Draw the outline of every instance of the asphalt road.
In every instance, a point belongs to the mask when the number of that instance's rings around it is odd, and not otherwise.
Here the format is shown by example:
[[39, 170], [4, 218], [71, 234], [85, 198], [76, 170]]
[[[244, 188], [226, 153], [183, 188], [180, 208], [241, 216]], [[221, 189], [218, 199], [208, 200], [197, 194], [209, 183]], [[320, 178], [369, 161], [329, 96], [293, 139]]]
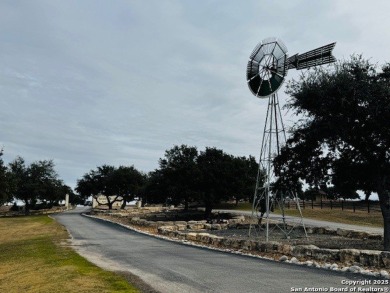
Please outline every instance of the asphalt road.
[[56, 220], [67, 228], [73, 238], [72, 242], [76, 250], [87, 259], [104, 268], [115, 271], [128, 271], [138, 276], [147, 283], [160, 292], [256, 292], [266, 293], [271, 292], [294, 292], [294, 288], [304, 292], [305, 288], [327, 288], [330, 293], [332, 288], [346, 288], [343, 282], [350, 280], [369, 280], [361, 275], [348, 274], [271, 261], [209, 250], [176, 243], [133, 232], [117, 225], [81, 216], [82, 207], [75, 210], [55, 215]]

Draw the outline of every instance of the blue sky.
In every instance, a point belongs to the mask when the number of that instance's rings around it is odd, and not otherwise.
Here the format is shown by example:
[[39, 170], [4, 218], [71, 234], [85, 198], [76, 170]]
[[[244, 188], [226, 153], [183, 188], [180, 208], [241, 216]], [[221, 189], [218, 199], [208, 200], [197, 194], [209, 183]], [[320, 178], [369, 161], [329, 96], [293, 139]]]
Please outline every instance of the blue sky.
[[[341, 60], [356, 52], [380, 64], [390, 61], [389, 50], [390, 36], [389, 1], [346, 1], [341, 0], [313, 1], [308, 0], [292, 1], [121, 1], [97, 0], [69, 1], [42, 0], [28, 1], [2, 0], [0, 6], [0, 144], [4, 151], [4, 159], [7, 163], [20, 154], [28, 162], [45, 159], [53, 159], [60, 177], [73, 188], [77, 179], [90, 170], [102, 164], [118, 165], [133, 165], [141, 171], [148, 172], [158, 167], [158, 159], [164, 156], [164, 151], [177, 144], [187, 144], [202, 149], [206, 146], [215, 146], [235, 155], [252, 155], [258, 157], [267, 101], [253, 97], [246, 84], [245, 71], [249, 55], [258, 42], [268, 37], [276, 37], [282, 39], [291, 54], [300, 53], [337, 41], [334, 55]], [[286, 126], [291, 125], [295, 117], [284, 113]], [[286, 79], [297, 77], [297, 72], [290, 71]], [[279, 93], [282, 102], [287, 98], [282, 88]]]

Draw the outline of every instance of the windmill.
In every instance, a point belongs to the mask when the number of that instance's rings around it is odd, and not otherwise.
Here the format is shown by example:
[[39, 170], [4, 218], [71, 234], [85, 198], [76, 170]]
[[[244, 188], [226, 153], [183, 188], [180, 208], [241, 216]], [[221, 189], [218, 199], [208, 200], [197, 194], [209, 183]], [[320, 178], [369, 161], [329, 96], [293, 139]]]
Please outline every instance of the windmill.
[[[273, 38], [268, 38], [259, 43], [251, 53], [247, 66], [247, 82], [250, 90], [257, 97], [263, 99], [268, 98], [268, 105], [260, 152], [259, 167], [253, 201], [252, 210], [252, 216], [259, 220], [255, 226], [260, 230], [260, 225], [263, 218], [265, 219], [266, 242], [269, 238], [270, 222], [271, 221], [270, 212], [272, 208], [277, 205], [281, 212], [281, 216], [277, 216], [274, 227], [279, 228], [287, 238], [294, 227], [287, 227], [284, 209], [284, 202], [287, 197], [296, 201], [297, 207], [300, 214], [300, 224], [306, 233], [298, 198], [296, 192], [292, 190], [283, 191], [272, 188], [274, 183], [277, 178], [274, 173], [273, 162], [274, 157], [280, 153], [281, 147], [286, 141], [286, 135], [279, 104], [279, 99], [277, 93], [285, 78], [289, 69], [296, 69], [298, 70], [335, 62], [336, 60], [332, 53], [335, 43], [329, 44], [307, 52], [302, 54], [296, 54], [287, 58], [287, 48], [279, 39]], [[249, 231], [249, 236], [255, 227], [251, 223]]]

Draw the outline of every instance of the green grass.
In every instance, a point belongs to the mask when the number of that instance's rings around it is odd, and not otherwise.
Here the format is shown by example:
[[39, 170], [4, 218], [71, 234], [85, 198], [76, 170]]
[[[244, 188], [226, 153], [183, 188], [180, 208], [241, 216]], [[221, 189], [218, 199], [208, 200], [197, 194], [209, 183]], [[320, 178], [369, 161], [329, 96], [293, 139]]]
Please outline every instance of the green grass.
[[0, 292], [126, 292], [141, 292], [130, 284], [122, 277], [110, 272], [105, 271], [85, 260], [70, 248], [61, 244], [67, 240], [68, 235], [65, 229], [47, 216], [34, 216], [28, 217], [0, 218], [0, 225]]

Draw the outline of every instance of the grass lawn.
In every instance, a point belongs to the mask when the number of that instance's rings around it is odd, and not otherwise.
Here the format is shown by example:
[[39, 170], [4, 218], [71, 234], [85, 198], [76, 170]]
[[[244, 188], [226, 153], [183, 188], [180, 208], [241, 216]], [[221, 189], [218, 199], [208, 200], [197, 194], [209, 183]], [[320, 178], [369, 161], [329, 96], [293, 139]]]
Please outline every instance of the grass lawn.
[[24, 217], [0, 218], [0, 291], [9, 293], [16, 292], [95, 292], [141, 292], [128, 283], [124, 278], [113, 273], [105, 271], [88, 262], [70, 248], [62, 245], [68, 238], [68, 233], [63, 227], [47, 216], [32, 216]]
[[[372, 211], [369, 213], [366, 211], [358, 211], [354, 212], [351, 210], [332, 209], [328, 208], [321, 209], [317, 208], [311, 209], [311, 207], [307, 207], [302, 210], [303, 217], [312, 219], [328, 221], [342, 223], [355, 225], [359, 225], [375, 227], [383, 227], [383, 223], [382, 214], [377, 211]], [[252, 207], [251, 203], [240, 203], [236, 206], [235, 204], [227, 203], [221, 203], [216, 209], [238, 210], [242, 210], [251, 211]], [[298, 210], [294, 209], [286, 209], [285, 211], [286, 215], [297, 216], [299, 215]], [[275, 211], [277, 214], [278, 212], [276, 209]]]
[[[382, 214], [377, 211], [372, 211], [369, 213], [366, 211], [359, 211], [353, 212], [352, 210], [330, 209], [307, 208], [302, 210], [302, 214], [304, 218], [308, 218], [312, 219], [328, 221], [347, 224], [366, 226], [375, 227], [383, 227], [383, 221]], [[299, 216], [298, 210], [294, 209], [290, 209], [285, 211], [286, 215]]]

